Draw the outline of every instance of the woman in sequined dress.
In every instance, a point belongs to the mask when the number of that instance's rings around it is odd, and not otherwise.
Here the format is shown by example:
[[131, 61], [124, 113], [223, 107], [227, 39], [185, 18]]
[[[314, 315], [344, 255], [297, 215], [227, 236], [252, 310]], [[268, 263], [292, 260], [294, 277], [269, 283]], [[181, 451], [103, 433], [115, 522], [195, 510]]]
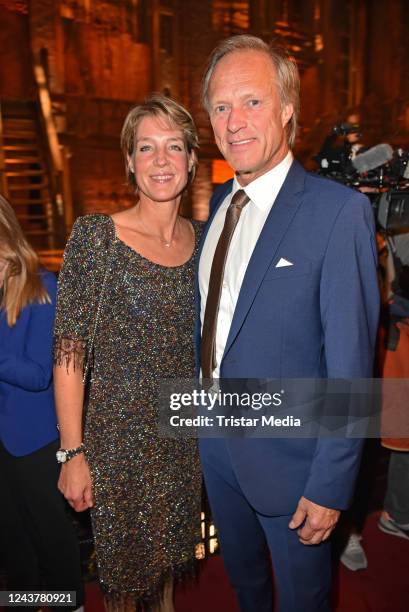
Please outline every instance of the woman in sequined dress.
[[[122, 142], [128, 180], [134, 188], [137, 201], [132, 208], [113, 215], [88, 215], [77, 220], [66, 248], [59, 282], [55, 331], [55, 387], [58, 416], [63, 460], [59, 488], [76, 511], [92, 508], [92, 519], [100, 581], [110, 610], [151, 610], [172, 611], [172, 583], [194, 573], [195, 547], [199, 540], [201, 476], [195, 441], [158, 438], [157, 387], [162, 378], [192, 378], [194, 374], [194, 268], [201, 226], [178, 215], [182, 194], [195, 175], [197, 136], [191, 115], [171, 99], [156, 95], [128, 113], [122, 132]], [[82, 381], [84, 364], [90, 361], [92, 368], [85, 428], [82, 432], [84, 388]]]

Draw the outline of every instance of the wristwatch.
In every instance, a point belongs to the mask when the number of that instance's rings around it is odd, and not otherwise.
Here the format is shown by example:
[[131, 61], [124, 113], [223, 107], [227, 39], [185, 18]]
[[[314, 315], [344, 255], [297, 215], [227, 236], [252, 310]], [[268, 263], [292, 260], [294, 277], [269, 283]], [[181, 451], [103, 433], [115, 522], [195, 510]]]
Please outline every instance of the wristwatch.
[[81, 445], [75, 448], [71, 449], [64, 449], [60, 448], [56, 453], [56, 458], [58, 463], [65, 463], [67, 462], [77, 455], [84, 452], [86, 446], [82, 443]]

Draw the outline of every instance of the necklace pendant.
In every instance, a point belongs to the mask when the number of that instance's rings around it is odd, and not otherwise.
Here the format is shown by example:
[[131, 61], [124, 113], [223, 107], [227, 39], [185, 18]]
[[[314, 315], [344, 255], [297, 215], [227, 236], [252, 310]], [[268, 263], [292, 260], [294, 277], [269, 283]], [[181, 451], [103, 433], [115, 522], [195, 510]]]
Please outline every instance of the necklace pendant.
[[168, 248], [172, 245], [171, 244], [170, 242], [164, 242], [164, 246]]

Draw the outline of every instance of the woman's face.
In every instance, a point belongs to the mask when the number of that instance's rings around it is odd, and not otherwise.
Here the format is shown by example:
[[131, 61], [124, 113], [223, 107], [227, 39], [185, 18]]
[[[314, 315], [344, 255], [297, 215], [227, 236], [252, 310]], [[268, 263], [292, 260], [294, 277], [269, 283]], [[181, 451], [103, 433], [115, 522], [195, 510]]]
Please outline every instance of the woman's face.
[[7, 261], [0, 256], [0, 287], [4, 286], [3, 285], [7, 267], [8, 263]]
[[147, 116], [140, 121], [136, 134], [134, 151], [128, 162], [132, 171], [134, 171], [140, 197], [144, 196], [154, 202], [166, 202], [173, 201], [181, 195], [188, 182], [188, 174], [193, 167], [194, 155], [187, 152], [182, 130], [178, 128], [170, 126], [164, 118]]

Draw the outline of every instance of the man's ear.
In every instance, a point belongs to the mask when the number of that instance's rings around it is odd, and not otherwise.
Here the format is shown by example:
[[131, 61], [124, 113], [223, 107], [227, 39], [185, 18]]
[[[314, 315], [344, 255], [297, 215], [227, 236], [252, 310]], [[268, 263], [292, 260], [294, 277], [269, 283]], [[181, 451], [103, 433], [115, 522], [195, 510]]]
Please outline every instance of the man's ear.
[[292, 103], [285, 105], [281, 113], [282, 127], [286, 126], [290, 120], [293, 114], [294, 110]]

